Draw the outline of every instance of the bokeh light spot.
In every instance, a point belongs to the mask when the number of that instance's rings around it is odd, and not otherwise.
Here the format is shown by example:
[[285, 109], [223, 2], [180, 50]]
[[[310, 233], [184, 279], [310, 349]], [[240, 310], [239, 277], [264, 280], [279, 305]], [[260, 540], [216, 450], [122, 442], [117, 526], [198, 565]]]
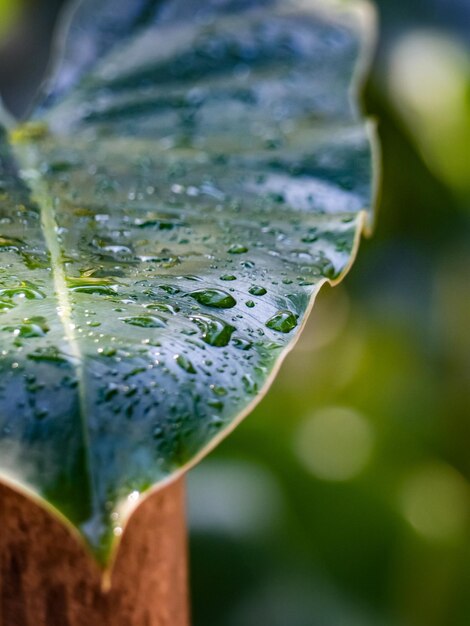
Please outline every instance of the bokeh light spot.
[[404, 517], [418, 533], [430, 540], [439, 541], [451, 539], [460, 536], [464, 530], [468, 519], [469, 507], [469, 493], [466, 481], [454, 468], [439, 462], [434, 462], [417, 468], [404, 484], [401, 495], [401, 506]]
[[352, 409], [340, 407], [328, 407], [317, 412], [303, 422], [298, 429], [295, 436], [295, 450], [300, 460], [305, 467], [318, 478], [331, 481], [347, 481], [357, 476], [365, 467], [370, 458], [373, 449], [374, 435], [371, 425], [364, 416]]
[[282, 514], [282, 495], [276, 478], [263, 466], [249, 461], [206, 461], [190, 473], [188, 482], [189, 490], [189, 523], [192, 531], [203, 531], [228, 534], [234, 536], [265, 534], [274, 528], [275, 522]]
[[465, 191], [469, 190], [468, 164], [470, 157], [470, 119], [468, 101], [468, 87], [470, 79], [470, 58], [465, 48], [454, 39], [437, 32], [422, 30], [417, 30], [400, 39], [393, 50], [389, 70], [390, 92], [404, 117], [427, 162], [446, 183]]
[[2, 44], [2, 40], [8, 36], [10, 31], [14, 25], [20, 14], [23, 3], [21, 0], [0, 0], [0, 45]]

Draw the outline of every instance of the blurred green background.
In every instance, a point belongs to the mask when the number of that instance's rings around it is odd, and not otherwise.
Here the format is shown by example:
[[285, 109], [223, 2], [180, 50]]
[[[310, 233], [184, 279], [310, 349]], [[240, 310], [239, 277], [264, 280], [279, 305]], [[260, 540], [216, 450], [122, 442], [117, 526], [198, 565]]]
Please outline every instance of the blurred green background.
[[[365, 95], [365, 109], [379, 121], [383, 160], [383, 181], [374, 238], [363, 242], [355, 268], [340, 287], [323, 290], [305, 333], [267, 397], [239, 429], [188, 477], [193, 619], [196, 626], [468, 626], [470, 622], [470, 2], [464, 0], [376, 0], [381, 23], [378, 48]], [[23, 113], [47, 61], [47, 41], [61, 0], [0, 0], [0, 86], [10, 107]]]

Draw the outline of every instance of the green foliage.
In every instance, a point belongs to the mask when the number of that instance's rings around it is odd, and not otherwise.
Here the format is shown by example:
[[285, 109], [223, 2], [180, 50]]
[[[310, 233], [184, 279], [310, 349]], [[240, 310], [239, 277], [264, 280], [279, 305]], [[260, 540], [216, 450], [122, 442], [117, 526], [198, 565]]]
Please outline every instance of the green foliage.
[[[78, 527], [100, 559], [106, 561], [114, 539], [142, 492], [191, 466], [232, 429], [259, 399], [300, 330], [319, 287], [326, 282], [338, 282], [352, 261], [370, 200], [370, 148], [363, 124], [350, 105], [349, 89], [363, 34], [353, 14], [331, 14], [296, 3], [244, 11], [235, 2], [199, 20], [187, 20], [188, 4], [174, 3], [163, 17], [120, 15], [112, 38], [106, 28], [110, 5], [85, 2], [73, 21], [63, 61], [31, 121], [1, 137], [0, 300], [1, 315], [0, 464], [3, 473], [43, 497]], [[87, 54], [76, 54], [87, 43]]]

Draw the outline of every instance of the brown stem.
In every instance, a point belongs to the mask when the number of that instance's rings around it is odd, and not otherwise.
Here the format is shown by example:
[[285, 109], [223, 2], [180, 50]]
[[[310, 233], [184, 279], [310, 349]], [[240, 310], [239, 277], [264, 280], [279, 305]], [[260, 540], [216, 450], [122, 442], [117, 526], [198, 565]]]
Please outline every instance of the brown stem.
[[187, 559], [183, 480], [179, 481], [150, 496], [137, 510], [125, 530], [113, 570], [109, 592], [102, 589], [102, 574], [95, 562], [80, 543], [61, 522], [31, 500], [8, 487], [0, 484], [0, 626], [189, 626], [187, 594]]

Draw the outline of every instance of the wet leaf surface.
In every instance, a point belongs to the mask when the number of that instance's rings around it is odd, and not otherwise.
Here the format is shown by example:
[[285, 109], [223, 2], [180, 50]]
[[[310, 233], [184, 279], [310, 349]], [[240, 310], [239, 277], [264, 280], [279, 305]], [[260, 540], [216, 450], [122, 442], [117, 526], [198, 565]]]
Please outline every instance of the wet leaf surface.
[[[220, 439], [258, 400], [287, 349], [293, 345], [316, 292], [325, 281], [337, 281], [351, 264], [370, 201], [371, 157], [364, 126], [350, 104], [349, 88], [360, 50], [362, 32], [353, 14], [328, 14], [305, 3], [261, 3], [252, 11], [241, 2], [190, 13], [191, 3], [168, 3], [160, 13], [151, 10], [145, 20], [132, 17], [124, 37], [116, 26], [115, 39], [103, 42], [108, 7], [86, 2], [73, 22], [64, 62], [32, 121], [2, 136], [0, 172], [0, 467], [4, 475], [28, 487], [59, 509], [84, 535], [101, 561], [106, 561], [113, 541], [139, 494], [191, 464]], [[84, 33], [92, 41], [87, 64], [73, 66], [72, 51], [83, 44]], [[84, 27], [96, 10], [96, 29]]]

